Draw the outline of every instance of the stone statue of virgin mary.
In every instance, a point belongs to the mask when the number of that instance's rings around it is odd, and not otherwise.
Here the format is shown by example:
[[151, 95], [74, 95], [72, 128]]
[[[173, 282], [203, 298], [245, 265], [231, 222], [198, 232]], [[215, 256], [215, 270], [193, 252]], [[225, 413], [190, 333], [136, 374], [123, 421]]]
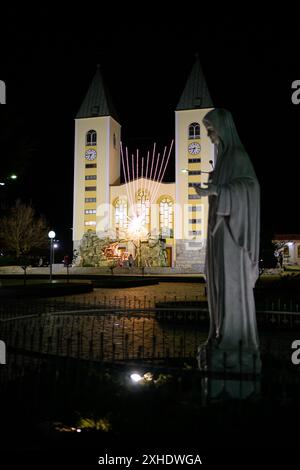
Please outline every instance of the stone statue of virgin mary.
[[206, 114], [203, 121], [210, 139], [217, 147], [217, 159], [206, 188], [198, 185], [195, 190], [202, 197], [209, 196], [209, 210], [206, 257], [206, 268], [207, 288], [210, 317], [210, 328], [208, 340], [199, 350], [199, 367], [215, 370], [226, 370], [236, 372], [259, 372], [260, 368], [259, 345], [253, 289], [259, 273], [260, 203], [260, 191], [259, 184], [250, 160], [239, 138], [231, 113], [224, 109], [214, 109]]

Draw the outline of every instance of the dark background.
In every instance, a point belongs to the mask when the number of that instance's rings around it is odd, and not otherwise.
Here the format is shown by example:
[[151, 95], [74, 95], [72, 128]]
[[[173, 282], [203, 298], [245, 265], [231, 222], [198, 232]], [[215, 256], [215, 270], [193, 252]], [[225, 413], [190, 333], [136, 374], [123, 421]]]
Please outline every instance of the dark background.
[[[4, 179], [12, 172], [18, 173], [18, 180], [0, 188], [2, 207], [19, 196], [25, 201], [31, 200], [38, 212], [46, 217], [66, 251], [71, 249], [72, 222], [74, 119], [99, 62], [121, 122], [123, 143], [134, 151], [138, 147], [145, 152], [156, 142], [161, 146], [168, 145], [174, 136], [174, 111], [198, 51], [213, 101], [216, 107], [225, 107], [232, 111], [241, 138], [255, 167], [261, 185], [262, 199], [262, 238], [268, 240], [276, 233], [300, 233], [300, 221], [298, 212], [300, 107], [291, 103], [291, 83], [299, 78], [300, 34], [295, 11], [249, 12], [245, 6], [243, 12], [213, 15], [201, 13], [187, 5], [183, 6], [186, 15], [161, 15], [160, 10], [149, 12], [124, 12], [116, 8], [110, 12], [98, 11], [92, 4], [74, 13], [69, 6], [55, 11], [54, 7], [10, 7], [2, 10], [0, 77], [7, 84], [7, 105], [0, 107], [0, 149], [1, 161], [0, 178]], [[165, 179], [174, 180], [174, 155]]]

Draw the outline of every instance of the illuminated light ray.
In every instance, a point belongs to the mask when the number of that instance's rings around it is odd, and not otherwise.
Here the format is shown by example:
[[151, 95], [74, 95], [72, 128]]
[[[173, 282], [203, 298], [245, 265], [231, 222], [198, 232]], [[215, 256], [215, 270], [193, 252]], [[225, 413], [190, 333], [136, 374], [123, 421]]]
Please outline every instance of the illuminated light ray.
[[138, 192], [138, 177], [139, 179], [138, 170], [138, 157], [137, 159], [138, 154], [138, 150], [137, 149], [135, 157], [136, 159], [136, 169], [135, 186], [135, 198]]
[[156, 143], [154, 143], [152, 155], [152, 158], [151, 167], [149, 181], [148, 188], [150, 189], [152, 181], [152, 173], [154, 161], [155, 152], [156, 148]]
[[[147, 205], [151, 206], [155, 202], [160, 185], [163, 180], [170, 157], [173, 146], [174, 140], [172, 140], [167, 156], [167, 146], [165, 146], [162, 157], [160, 153], [156, 154], [156, 142], [153, 146], [151, 165], [150, 162], [150, 149], [147, 153], [147, 160], [145, 165], [145, 158], [141, 156], [142, 161], [140, 162], [139, 148], [131, 156], [131, 169], [129, 162], [129, 153], [126, 146], [126, 166], [125, 163], [125, 152], [121, 143], [121, 151], [122, 165], [126, 187], [127, 194], [130, 205], [132, 217], [127, 216], [128, 224], [127, 231], [129, 233], [134, 231], [138, 233], [139, 238], [146, 236], [148, 232], [146, 221], [144, 218], [147, 214], [143, 212], [143, 208], [147, 211]], [[136, 199], [139, 190], [141, 191], [140, 195], [141, 213], [137, 212]], [[140, 183], [143, 183], [139, 189], [139, 179], [146, 179]], [[139, 227], [143, 224], [143, 229]]]
[[[168, 163], [170, 157], [174, 142], [174, 139], [173, 139], [170, 146], [168, 155], [166, 163], [164, 167], [163, 174], [162, 174], [160, 182], [163, 180], [165, 173]], [[156, 197], [157, 191], [156, 192], [154, 195], [154, 199]], [[157, 189], [158, 191], [158, 188]]]
[[146, 175], [146, 180], [145, 184], [146, 192], [149, 193], [150, 181], [151, 181], [149, 176], [148, 175], [149, 159], [150, 155], [150, 151], [148, 150], [147, 154], [147, 158]]
[[148, 172], [149, 156], [149, 150], [147, 153], [147, 157], [146, 170], [145, 181], [146, 179], [145, 184], [146, 189], [148, 185], [147, 182], [148, 184], [147, 176]]
[[137, 189], [136, 193], [138, 193], [139, 189], [139, 177], [140, 179], [139, 172], [139, 151], [137, 148], [136, 152], [137, 162], [137, 176], [136, 180], [137, 184]]
[[[127, 212], [126, 219], [128, 219], [128, 211], [129, 209], [128, 204], [128, 200], [131, 207], [132, 205], [132, 201], [130, 191], [130, 187], [128, 186], [129, 178], [130, 180], [129, 166], [127, 165], [128, 171], [127, 176], [126, 173], [124, 159], [124, 157], [123, 146], [121, 142], [121, 157], [124, 175], [125, 182], [127, 195]], [[128, 165], [128, 160], [127, 158], [127, 163]], [[127, 152], [127, 147], [126, 150]], [[128, 157], [128, 154], [127, 155]]]
[[159, 184], [157, 185], [153, 194], [153, 199], [155, 199], [156, 198], [160, 183], [161, 183], [164, 177], [165, 173], [168, 163], [171, 153], [174, 141], [172, 140], [169, 150], [169, 151], [166, 163], [165, 163], [162, 174], [160, 178]]
[[123, 170], [125, 182], [127, 195], [128, 199], [131, 205], [131, 200], [129, 192], [128, 184], [128, 174], [126, 174], [124, 159], [123, 146], [121, 141], [120, 145], [121, 151], [121, 157]]
[[128, 149], [126, 146], [126, 161], [128, 174], [129, 188], [126, 188], [127, 191], [130, 195], [130, 204], [132, 208], [133, 206], [132, 187], [131, 182], [130, 173], [130, 169], [128, 159]]
[[[132, 212], [134, 212], [134, 204], [135, 200], [134, 195], [134, 188], [133, 184], [134, 184], [133, 180], [133, 176], [131, 173], [130, 178], [130, 191], [132, 203]], [[129, 158], [128, 151], [127, 149], [127, 158]], [[129, 172], [130, 170], [130, 163], [129, 165]], [[132, 167], [131, 170], [132, 172]]]
[[157, 192], [159, 188], [159, 186], [161, 182], [161, 172], [163, 168], [163, 164], [165, 157], [167, 147], [165, 145], [162, 161], [160, 165], [160, 169], [156, 180], [153, 187], [152, 196], [152, 200], [155, 204], [155, 197]]
[[[141, 174], [141, 178], [143, 181], [144, 167], [144, 157], [142, 157], [142, 161]], [[146, 192], [145, 187], [146, 186], [145, 182], [141, 181], [141, 185], [142, 184], [144, 185], [142, 189], [142, 190], [145, 194], [146, 196]]]
[[156, 162], [154, 175], [153, 180], [156, 181], [156, 177], [158, 165], [160, 157], [160, 153], [157, 154], [157, 158]]
[[[158, 190], [158, 188], [161, 182], [160, 177], [163, 167], [163, 165], [166, 153], [167, 147], [166, 145], [164, 148], [163, 156], [159, 171], [158, 175], [157, 180], [153, 189], [153, 200], [154, 198], [154, 196]], [[152, 201], [155, 202], [154, 200]]]
[[134, 195], [134, 201], [133, 212], [135, 215], [135, 207], [136, 195], [135, 180], [134, 163], [134, 154], [132, 154], [132, 168], [133, 178], [132, 182]]
[[158, 165], [160, 162], [160, 153], [158, 153], [156, 158], [157, 158], [153, 180], [151, 184], [151, 201], [153, 201], [154, 189], [156, 187], [157, 181], [157, 171]]
[[132, 177], [132, 182], [133, 200], [133, 205], [132, 209], [133, 215], [136, 215], [136, 210], [135, 203], [136, 199], [135, 188], [135, 173], [134, 158], [134, 154], [132, 154], [131, 159]]
[[134, 165], [134, 156], [132, 153], [132, 168], [133, 182], [135, 178]]
[[153, 194], [153, 189], [156, 184], [156, 176], [158, 164], [160, 156], [160, 153], [158, 153], [157, 157], [156, 166], [155, 164], [154, 180], [152, 185], [151, 186], [151, 194]]

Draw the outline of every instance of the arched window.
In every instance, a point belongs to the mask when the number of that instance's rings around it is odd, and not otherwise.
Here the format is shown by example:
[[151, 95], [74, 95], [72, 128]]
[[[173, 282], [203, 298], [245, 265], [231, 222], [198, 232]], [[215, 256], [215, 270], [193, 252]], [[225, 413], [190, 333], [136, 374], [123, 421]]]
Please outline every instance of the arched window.
[[89, 130], [86, 135], [86, 146], [95, 146], [97, 143], [97, 134], [95, 130]]
[[189, 124], [188, 134], [188, 138], [191, 139], [196, 139], [200, 138], [200, 124], [196, 122]]
[[137, 217], [141, 216], [142, 222], [145, 228], [149, 233], [150, 229], [150, 202], [148, 193], [146, 193], [144, 189], [140, 189], [137, 193], [136, 197], [137, 205]]
[[159, 222], [160, 232], [163, 237], [173, 237], [173, 205], [173, 201], [170, 197], [166, 196], [161, 199], [160, 198], [159, 207]]
[[120, 231], [128, 229], [127, 228], [128, 223], [127, 214], [127, 201], [126, 199], [118, 198], [115, 203], [114, 205], [115, 211], [115, 225], [116, 231]]

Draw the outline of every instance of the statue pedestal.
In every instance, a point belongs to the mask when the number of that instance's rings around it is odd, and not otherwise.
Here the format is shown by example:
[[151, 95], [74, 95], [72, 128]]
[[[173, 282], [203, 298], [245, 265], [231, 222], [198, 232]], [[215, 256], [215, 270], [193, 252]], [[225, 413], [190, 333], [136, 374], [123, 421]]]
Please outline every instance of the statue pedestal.
[[207, 372], [210, 375], [204, 379], [205, 396], [209, 399], [222, 399], [226, 398], [241, 399], [245, 399], [260, 393], [260, 381], [261, 363], [259, 351], [250, 350], [240, 347], [237, 349], [225, 349], [213, 342], [211, 342], [199, 348], [198, 355], [198, 363], [200, 369]]
[[258, 375], [261, 371], [261, 363], [259, 350], [248, 349], [241, 346], [235, 349], [224, 348], [216, 343], [210, 342], [198, 348], [198, 364], [200, 369], [210, 372], [230, 373], [239, 374], [249, 374]]
[[227, 399], [240, 399], [238, 400], [248, 399], [251, 397], [258, 397], [260, 394], [260, 389], [261, 389], [259, 377], [251, 379], [244, 379], [242, 375], [237, 379], [226, 379], [208, 378], [202, 379], [202, 388], [206, 400], [223, 401]]

